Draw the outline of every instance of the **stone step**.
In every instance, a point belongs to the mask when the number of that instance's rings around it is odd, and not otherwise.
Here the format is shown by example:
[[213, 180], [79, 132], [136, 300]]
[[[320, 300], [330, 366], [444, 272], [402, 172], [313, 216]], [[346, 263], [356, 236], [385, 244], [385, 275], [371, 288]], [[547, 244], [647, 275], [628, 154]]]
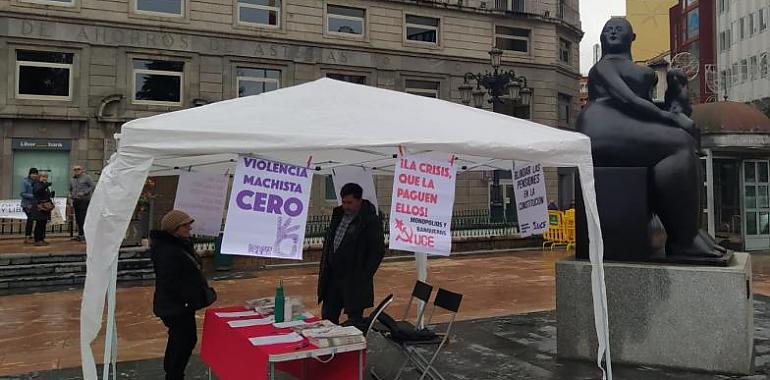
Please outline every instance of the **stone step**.
[[[85, 261], [75, 262], [66, 262], [47, 263], [19, 264], [0, 266], [0, 279], [39, 275], [61, 273], [77, 273], [81, 272], [85, 273], [86, 267]], [[119, 259], [118, 266], [119, 271], [121, 270], [144, 269], [148, 268], [152, 269], [152, 263], [150, 259], [146, 258], [130, 258], [128, 259]]]
[[[55, 273], [37, 275], [21, 276], [11, 278], [7, 277], [0, 277], [0, 289], [17, 288], [26, 288], [83, 284], [85, 281], [85, 271], [81, 272]], [[118, 271], [118, 281], [151, 280], [155, 278], [154, 272], [152, 268], [147, 268], [143, 269], [137, 269]]]
[[[58, 263], [71, 262], [86, 262], [86, 254], [83, 252], [65, 252], [63, 253], [17, 253], [5, 254], [0, 256], [0, 268], [7, 265], [28, 264]], [[149, 258], [149, 252], [145, 250], [122, 250], [119, 254], [119, 259], [142, 258]]]

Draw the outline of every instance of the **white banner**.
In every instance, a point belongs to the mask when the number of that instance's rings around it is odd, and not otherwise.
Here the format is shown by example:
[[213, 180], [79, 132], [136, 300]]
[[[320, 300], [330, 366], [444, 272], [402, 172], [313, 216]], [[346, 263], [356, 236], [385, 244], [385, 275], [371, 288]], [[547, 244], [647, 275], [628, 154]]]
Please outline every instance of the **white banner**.
[[[0, 218], [26, 220], [27, 218], [21, 207], [21, 199], [8, 199], [6, 200], [0, 200]], [[67, 197], [56, 197], [52, 199], [56, 207], [53, 212], [59, 212], [58, 216], [52, 214], [52, 224], [57, 224], [66, 222], [66, 217]]]
[[548, 215], [546, 194], [545, 179], [541, 164], [537, 163], [521, 161], [515, 161], [512, 175], [519, 229], [521, 236], [529, 236], [535, 234], [541, 234], [547, 231], [547, 225]]
[[301, 260], [312, 180], [312, 171], [303, 167], [246, 156], [239, 157], [230, 198], [222, 246], [222, 253]]
[[373, 176], [371, 171], [361, 167], [349, 166], [334, 168], [332, 178], [336, 196], [339, 204], [341, 204], [340, 192], [343, 186], [348, 183], [355, 183], [362, 187], [363, 191], [363, 199], [367, 200], [373, 204], [377, 213], [379, 213], [379, 206], [374, 183]]
[[227, 193], [229, 175], [194, 172], [180, 172], [174, 207], [184, 211], [191, 215], [195, 221], [192, 226], [192, 235], [219, 236]]
[[390, 229], [389, 248], [438, 255], [448, 256], [451, 251], [452, 236], [451, 231], [451, 223], [455, 192], [456, 169], [452, 162], [434, 160], [423, 157], [406, 156], [399, 159], [395, 169], [390, 216]]

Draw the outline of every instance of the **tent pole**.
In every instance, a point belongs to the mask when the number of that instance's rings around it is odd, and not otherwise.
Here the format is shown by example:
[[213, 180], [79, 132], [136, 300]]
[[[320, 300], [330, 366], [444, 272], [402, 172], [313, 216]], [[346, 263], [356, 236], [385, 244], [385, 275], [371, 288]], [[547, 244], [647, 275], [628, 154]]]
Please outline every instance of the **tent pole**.
[[[414, 252], [416, 264], [417, 279], [420, 281], [425, 282], [427, 281], [427, 253], [421, 252]], [[418, 301], [418, 315], [422, 316], [420, 320], [416, 321], [418, 328], [424, 328], [424, 319], [423, 312], [426, 306], [424, 302]]]
[[107, 312], [108, 310], [107, 321], [105, 343], [103, 362], [103, 374], [102, 378], [105, 380], [109, 379], [110, 370], [110, 366], [113, 365], [113, 379], [116, 379], [116, 369], [115, 367], [117, 355], [117, 330], [115, 317], [116, 301], [116, 285], [118, 258], [116, 257], [111, 267], [111, 271], [110, 283], [107, 290]]

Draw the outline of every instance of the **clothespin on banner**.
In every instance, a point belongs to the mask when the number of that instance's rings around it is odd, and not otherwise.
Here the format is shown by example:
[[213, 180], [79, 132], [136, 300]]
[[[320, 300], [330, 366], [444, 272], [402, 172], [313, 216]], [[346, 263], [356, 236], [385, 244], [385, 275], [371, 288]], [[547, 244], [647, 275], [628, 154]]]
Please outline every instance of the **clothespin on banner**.
[[402, 158], [405, 154], [404, 153], [404, 149], [402, 145], [400, 145], [398, 146], [399, 154]]
[[310, 169], [312, 161], [313, 156], [311, 154], [308, 158], [307, 163], [305, 164], [307, 164], [306, 168]]
[[450, 154], [449, 163], [453, 166], [457, 158], [456, 155], [452, 154]]

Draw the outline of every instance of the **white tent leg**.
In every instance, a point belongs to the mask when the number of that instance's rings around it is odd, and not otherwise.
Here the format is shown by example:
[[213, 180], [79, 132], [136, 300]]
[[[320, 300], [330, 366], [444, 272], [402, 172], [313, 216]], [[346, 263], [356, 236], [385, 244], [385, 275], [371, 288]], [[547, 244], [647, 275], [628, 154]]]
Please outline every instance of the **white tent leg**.
[[111, 278], [107, 293], [107, 321], [105, 343], [103, 375], [102, 378], [105, 380], [109, 379], [110, 370], [110, 366], [112, 366], [113, 379], [116, 379], [117, 339], [117, 328], [115, 319], [116, 299], [116, 284], [118, 259], [117, 256], [111, 268]]
[[[427, 253], [415, 252], [416, 269], [417, 275], [417, 279], [420, 281], [427, 282]], [[418, 315], [424, 315], [423, 311], [425, 307], [425, 303], [419, 300], [417, 305], [418, 309]], [[416, 322], [418, 327], [423, 328], [424, 317], [417, 321]]]

